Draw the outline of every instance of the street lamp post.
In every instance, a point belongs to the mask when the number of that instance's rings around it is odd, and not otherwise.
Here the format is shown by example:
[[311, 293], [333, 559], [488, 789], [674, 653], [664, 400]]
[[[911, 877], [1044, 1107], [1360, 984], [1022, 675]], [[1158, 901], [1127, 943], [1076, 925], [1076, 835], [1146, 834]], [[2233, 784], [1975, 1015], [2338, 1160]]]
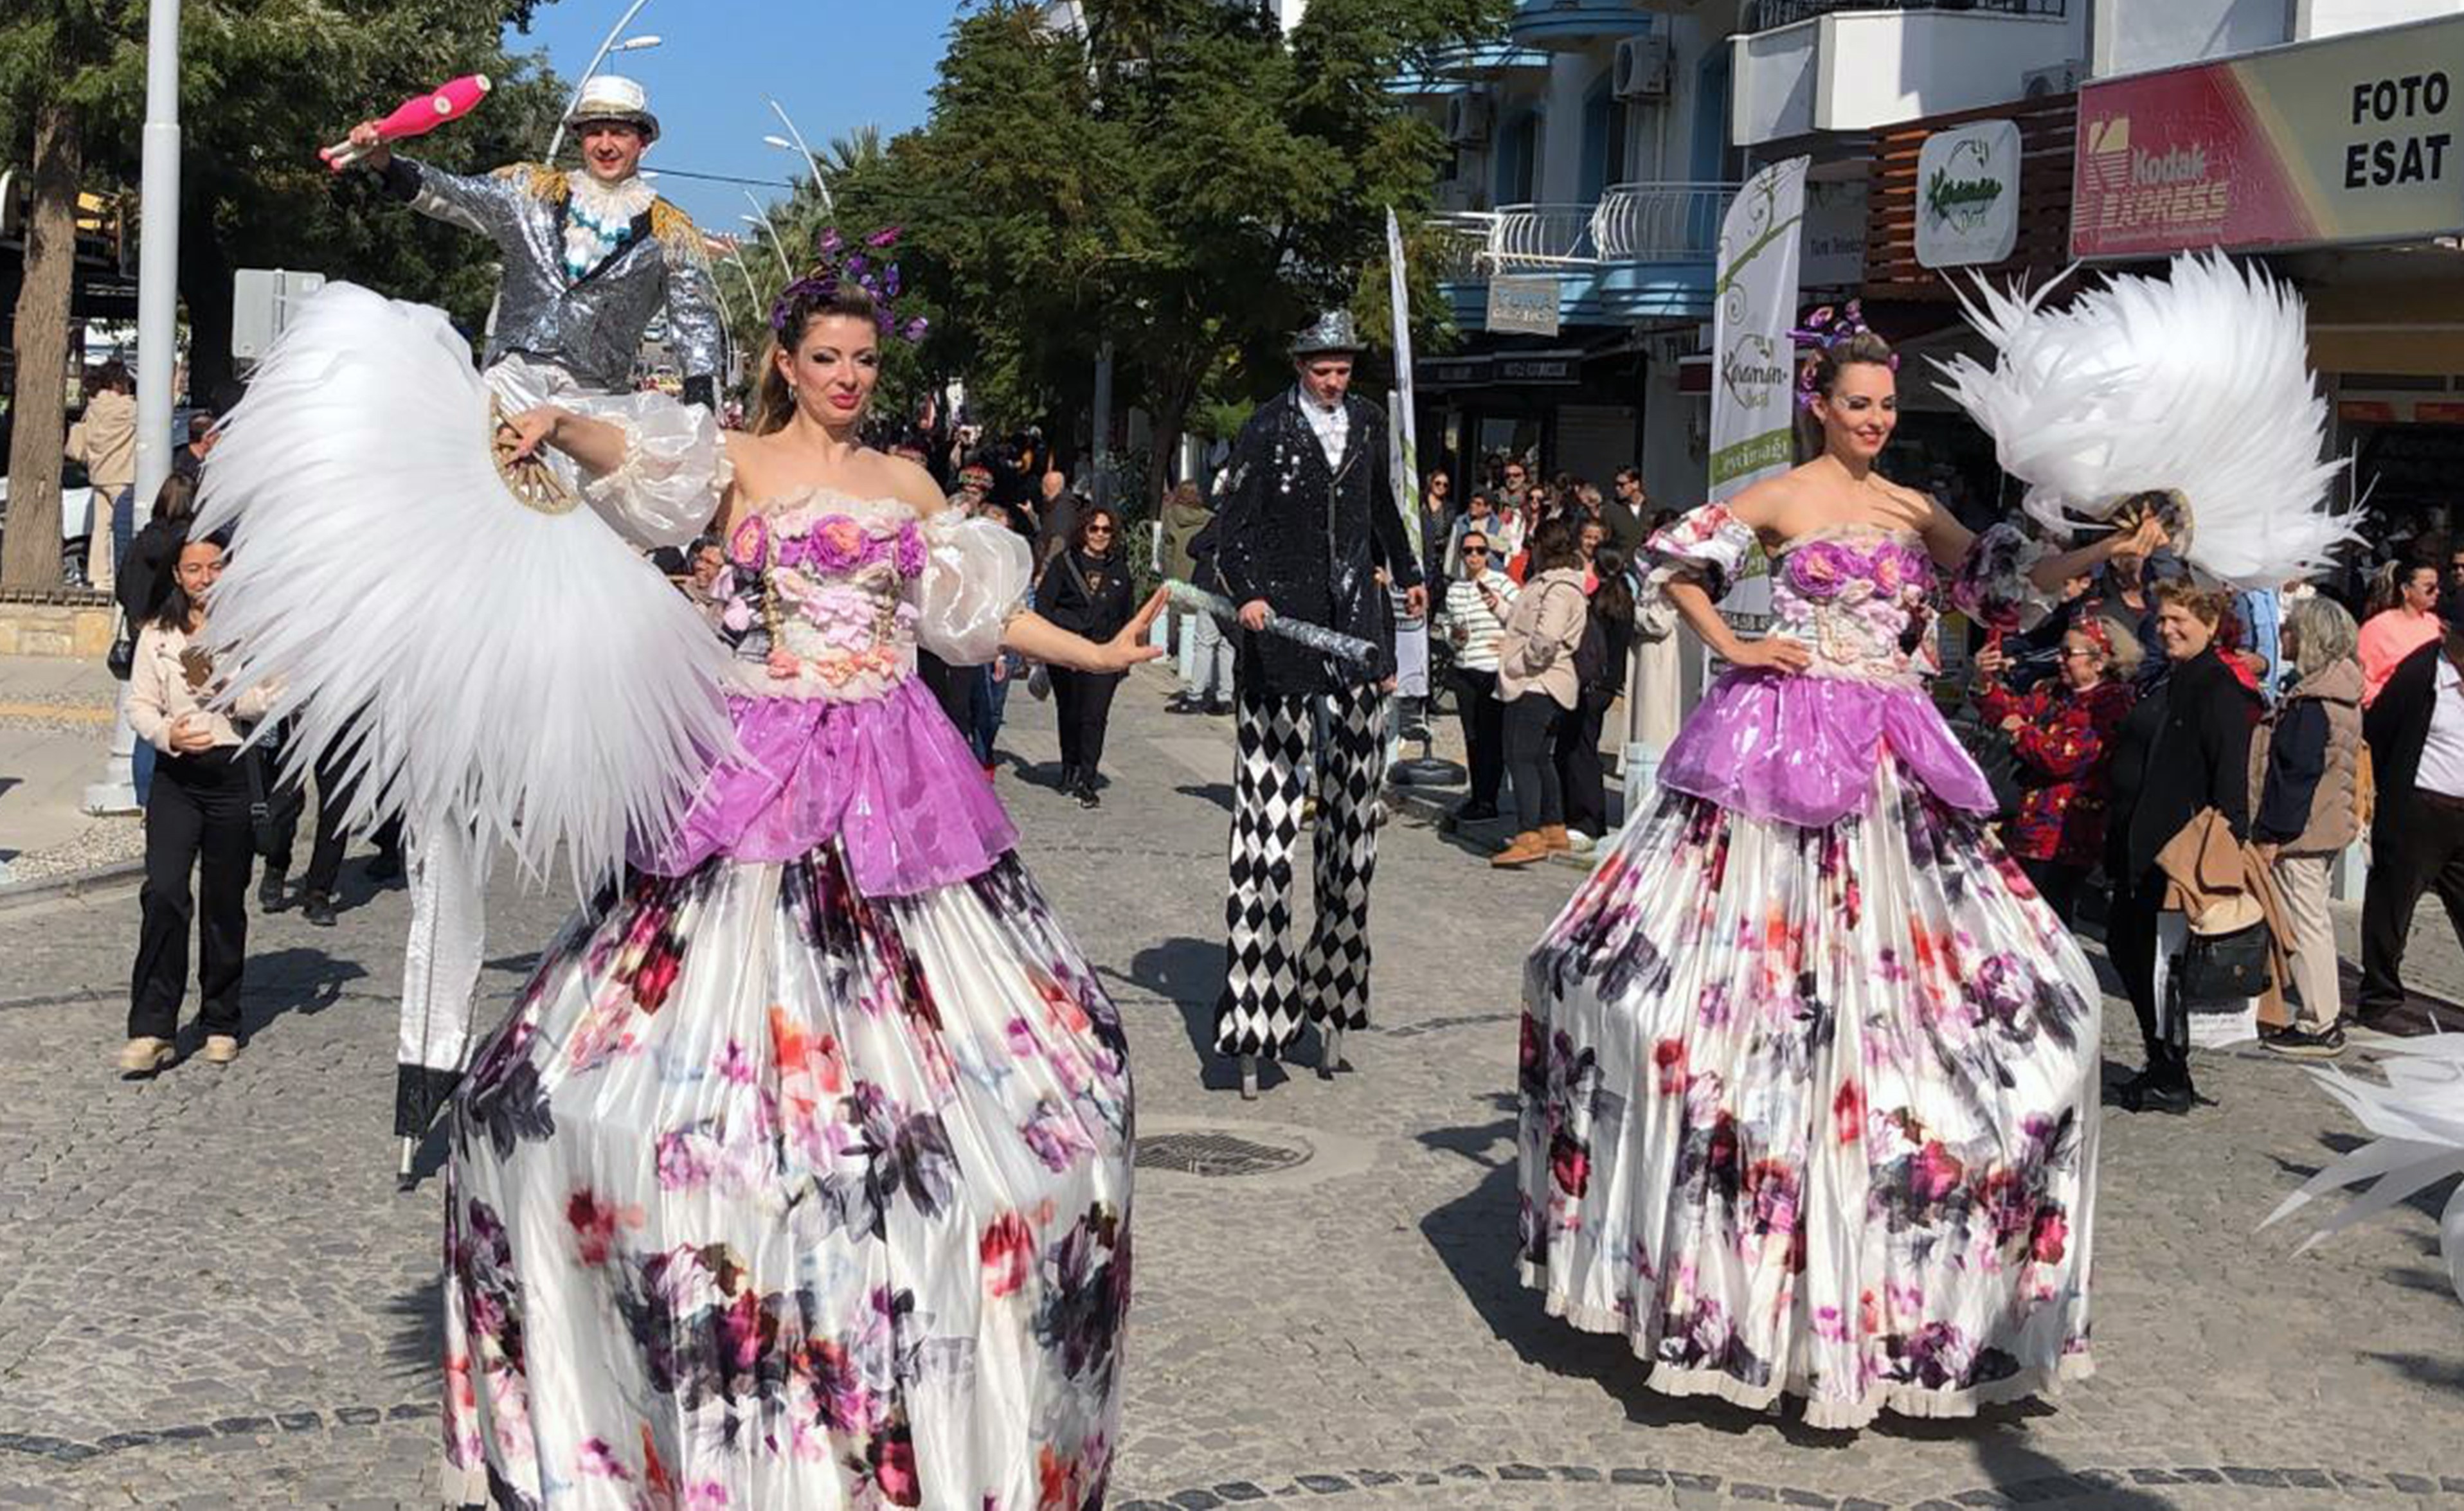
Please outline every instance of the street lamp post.
[[565, 128], [563, 120], [579, 102], [583, 85], [597, 73], [601, 65], [611, 53], [639, 51], [659, 46], [661, 39], [656, 34], [625, 38], [623, 34], [649, 0], [633, 0], [605, 37], [591, 62], [580, 77], [566, 108], [561, 115], [543, 161], [552, 166], [561, 146]]
[[[148, 18], [145, 119], [142, 134], [139, 367], [135, 499], [150, 501], [171, 471], [172, 390], [175, 367], [181, 173], [181, 131], [179, 123], [180, 0], [150, 0]], [[126, 718], [124, 693], [101, 779], [86, 788], [83, 804], [90, 813], [124, 812], [138, 807], [132, 766], [135, 735]], [[97, 514], [97, 528], [109, 530], [116, 501], [106, 500]]]
[[748, 294], [758, 314], [762, 301], [756, 282], [739, 252], [730, 249], [729, 259], [737, 268], [746, 286]]
[[787, 131], [792, 142], [773, 137], [764, 137], [765, 143], [801, 152], [806, 162], [825, 214], [835, 219], [834, 201], [818, 160], [802, 133], [778, 100], [774, 97], [767, 101]]
[[783, 275], [792, 280], [795, 276], [792, 260], [787, 253], [782, 240], [762, 206], [747, 188], [745, 195], [756, 213], [739, 217], [747, 223], [758, 226], [768, 233], [775, 252], [781, 262]]

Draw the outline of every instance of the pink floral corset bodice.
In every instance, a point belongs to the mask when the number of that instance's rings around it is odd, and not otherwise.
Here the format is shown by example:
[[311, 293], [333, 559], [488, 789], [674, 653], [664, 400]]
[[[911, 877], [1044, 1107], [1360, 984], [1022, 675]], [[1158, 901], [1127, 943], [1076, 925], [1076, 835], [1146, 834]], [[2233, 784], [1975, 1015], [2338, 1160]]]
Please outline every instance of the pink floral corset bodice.
[[722, 630], [736, 647], [740, 667], [738, 690], [756, 695], [847, 702], [879, 698], [913, 676], [916, 661], [916, 588], [929, 561], [925, 537], [913, 511], [894, 500], [861, 501], [814, 493], [798, 501], [749, 515], [733, 529], [725, 544], [726, 569], [715, 588]]
[[1920, 538], [1911, 533], [1866, 525], [1818, 531], [1787, 543], [1773, 558], [1771, 580], [1773, 631], [1804, 644], [1814, 655], [1811, 674], [1916, 686], [1941, 671], [1934, 641], [1936, 570]]

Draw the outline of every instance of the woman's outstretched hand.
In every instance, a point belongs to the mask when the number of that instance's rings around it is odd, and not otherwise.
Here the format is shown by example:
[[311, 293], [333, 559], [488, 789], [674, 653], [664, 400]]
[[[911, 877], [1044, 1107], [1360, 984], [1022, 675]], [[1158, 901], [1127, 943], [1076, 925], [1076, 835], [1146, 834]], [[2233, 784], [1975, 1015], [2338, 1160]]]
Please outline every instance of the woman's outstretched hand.
[[1165, 655], [1165, 649], [1153, 644], [1151, 634], [1154, 623], [1168, 603], [1168, 593], [1159, 587], [1125, 626], [1102, 647], [1107, 669], [1120, 671]]

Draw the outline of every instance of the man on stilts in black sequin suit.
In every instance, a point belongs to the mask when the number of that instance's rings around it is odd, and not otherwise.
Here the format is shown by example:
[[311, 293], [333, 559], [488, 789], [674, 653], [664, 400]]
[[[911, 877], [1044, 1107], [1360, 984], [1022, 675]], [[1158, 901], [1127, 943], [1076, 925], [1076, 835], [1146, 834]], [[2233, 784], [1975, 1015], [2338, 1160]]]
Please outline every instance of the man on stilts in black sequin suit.
[[[1348, 391], [1359, 342], [1346, 312], [1326, 314], [1295, 340], [1296, 386], [1259, 407], [1235, 443], [1220, 521], [1218, 565], [1228, 599], [1242, 606], [1237, 666], [1238, 750], [1226, 907], [1227, 964], [1215, 1038], [1219, 1052], [1239, 1057], [1243, 1097], [1257, 1096], [1257, 1060], [1279, 1058], [1307, 1021], [1320, 1022], [1326, 1044], [1321, 1075], [1343, 1068], [1342, 1033], [1367, 1024], [1371, 955], [1366, 926], [1376, 843], [1374, 815], [1382, 780], [1385, 688], [1394, 672], [1382, 572], [1407, 591], [1411, 613], [1425, 613], [1426, 590], [1396, 504], [1384, 415]], [[1314, 916], [1308, 943], [1296, 953], [1290, 940], [1292, 855], [1304, 823], [1305, 765], [1312, 765], [1318, 812], [1313, 845]], [[1360, 668], [1262, 632], [1269, 614], [1322, 625], [1379, 646], [1382, 664]]]

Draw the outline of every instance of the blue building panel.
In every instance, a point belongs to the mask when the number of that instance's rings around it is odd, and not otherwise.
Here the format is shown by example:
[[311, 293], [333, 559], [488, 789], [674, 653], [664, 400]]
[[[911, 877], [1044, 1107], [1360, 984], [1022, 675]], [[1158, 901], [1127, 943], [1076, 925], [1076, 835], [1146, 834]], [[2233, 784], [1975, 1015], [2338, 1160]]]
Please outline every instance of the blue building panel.
[[1652, 29], [1652, 16], [1628, 0], [1520, 0], [1510, 26], [1511, 39], [1520, 47], [1543, 49], [1577, 47], [1605, 38], [1617, 38], [1646, 33]]
[[[1530, 271], [1516, 275], [1555, 276], [1559, 282], [1559, 320], [1564, 327], [1619, 327], [1651, 320], [1709, 318], [1715, 270], [1709, 262], [1628, 263], [1592, 268]], [[1479, 279], [1441, 282], [1441, 292], [1447, 300], [1458, 328], [1467, 332], [1485, 331], [1489, 282]]]

